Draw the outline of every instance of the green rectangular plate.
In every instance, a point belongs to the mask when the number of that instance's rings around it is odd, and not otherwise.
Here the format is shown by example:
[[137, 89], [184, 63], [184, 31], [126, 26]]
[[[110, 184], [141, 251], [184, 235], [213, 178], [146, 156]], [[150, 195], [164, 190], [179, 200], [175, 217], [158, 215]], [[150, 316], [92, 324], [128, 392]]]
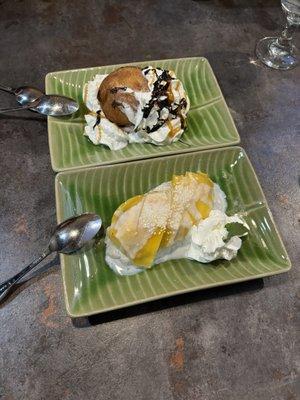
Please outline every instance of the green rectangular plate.
[[80, 105], [79, 111], [73, 116], [65, 118], [48, 118], [48, 127], [49, 143], [52, 167], [56, 171], [62, 171], [76, 168], [117, 163], [134, 160], [206, 149], [226, 146], [239, 143], [240, 139], [232, 118], [212, 70], [206, 58], [182, 58], [180, 59], [162, 60], [130, 63], [139, 66], [152, 65], [174, 70], [177, 75], [182, 81], [191, 101], [191, 109], [188, 115], [187, 129], [183, 136], [183, 140], [191, 146], [178, 142], [165, 146], [156, 146], [149, 144], [131, 144], [122, 150], [112, 151], [103, 146], [95, 146], [83, 134], [85, 122], [84, 115], [87, 111], [83, 103], [82, 96], [83, 85], [98, 73], [107, 74], [122, 65], [116, 65], [65, 71], [48, 73], [46, 77], [46, 94], [59, 94], [71, 97], [77, 100]]
[[99, 245], [81, 254], [66, 256], [62, 255], [61, 260], [66, 306], [69, 315], [73, 317], [84, 316], [103, 312], [186, 292], [263, 277], [284, 272], [290, 268], [290, 262], [251, 164], [243, 149], [236, 147], [176, 155], [115, 165], [98, 167], [60, 173], [56, 178], [56, 201], [58, 222], [76, 214], [84, 212], [95, 212], [102, 216], [104, 227], [108, 227], [115, 209], [128, 198], [145, 192], [163, 182], [170, 180], [173, 174], [182, 174], [188, 171], [206, 171], [212, 179], [219, 184], [228, 197], [228, 213], [246, 212], [246, 220], [250, 227], [250, 232], [236, 258], [230, 262], [224, 260], [209, 264], [204, 264], [185, 259], [166, 262], [134, 276], [119, 276], [110, 270], [104, 261], [105, 250], [103, 239]]

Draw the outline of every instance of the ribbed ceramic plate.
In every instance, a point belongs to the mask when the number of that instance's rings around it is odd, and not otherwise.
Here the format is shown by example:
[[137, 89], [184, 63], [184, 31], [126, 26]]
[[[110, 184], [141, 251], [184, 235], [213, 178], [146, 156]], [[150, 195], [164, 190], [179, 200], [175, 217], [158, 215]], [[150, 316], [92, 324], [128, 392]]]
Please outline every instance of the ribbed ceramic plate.
[[49, 143], [52, 166], [55, 171], [61, 171], [76, 168], [116, 163], [165, 155], [226, 146], [239, 143], [240, 139], [229, 111], [212, 70], [207, 60], [203, 58], [185, 58], [178, 59], [140, 62], [130, 63], [139, 66], [152, 65], [174, 70], [178, 77], [182, 80], [191, 101], [191, 109], [188, 116], [187, 129], [182, 139], [190, 145], [179, 142], [160, 147], [149, 144], [131, 144], [124, 149], [116, 151], [112, 151], [103, 146], [96, 146], [91, 143], [88, 138], [83, 136], [84, 126], [84, 114], [87, 112], [82, 100], [82, 90], [84, 83], [92, 79], [98, 73], [106, 74], [121, 66], [117, 65], [49, 73], [46, 77], [46, 93], [54, 93], [68, 96], [77, 100], [80, 105], [80, 109], [74, 116], [63, 119], [48, 118], [48, 125]]
[[290, 263], [254, 171], [244, 151], [238, 147], [228, 148], [166, 157], [60, 173], [56, 178], [56, 198], [58, 222], [73, 215], [88, 211], [98, 213], [103, 219], [104, 228], [109, 226], [114, 211], [122, 202], [135, 195], [144, 193], [150, 189], [170, 179], [174, 173], [181, 174], [187, 171], [206, 171], [212, 179], [219, 184], [226, 194], [228, 202], [228, 213], [245, 212], [250, 231], [237, 257], [231, 261], [219, 261], [208, 265], [185, 259], [166, 262], [134, 276], [119, 276], [110, 270], [105, 261], [105, 248], [103, 242], [82, 254], [61, 256], [62, 273], [67, 311], [72, 316], [83, 316], [106, 311], [186, 292], [263, 277], [284, 272], [290, 268]]

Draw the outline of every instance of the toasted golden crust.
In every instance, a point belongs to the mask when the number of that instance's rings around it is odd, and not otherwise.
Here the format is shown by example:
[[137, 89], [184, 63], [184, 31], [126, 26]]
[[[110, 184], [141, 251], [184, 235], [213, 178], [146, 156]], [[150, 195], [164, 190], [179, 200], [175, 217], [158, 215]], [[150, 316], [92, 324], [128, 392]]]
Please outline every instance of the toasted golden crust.
[[117, 88], [129, 88], [135, 91], [140, 91], [144, 92], [149, 91], [148, 83], [140, 68], [132, 66], [128, 67], [122, 67], [112, 72], [104, 79], [99, 88], [98, 97], [103, 111], [106, 117], [112, 122], [120, 126], [125, 126], [131, 124], [127, 117], [119, 108], [119, 103], [126, 103], [135, 110], [139, 104], [132, 93], [126, 93], [121, 89], [117, 90]]

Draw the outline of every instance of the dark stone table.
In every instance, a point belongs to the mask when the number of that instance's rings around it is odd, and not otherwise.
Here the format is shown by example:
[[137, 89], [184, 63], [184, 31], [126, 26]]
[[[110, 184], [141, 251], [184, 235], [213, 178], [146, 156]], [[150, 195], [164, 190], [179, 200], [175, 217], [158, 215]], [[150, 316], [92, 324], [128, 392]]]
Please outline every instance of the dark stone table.
[[[0, 398], [4, 400], [23, 399], [88, 400], [101, 399], [270, 400], [296, 400], [299, 396], [299, 350], [296, 333], [299, 323], [296, 314], [299, 291], [299, 163], [300, 153], [299, 96], [300, 68], [287, 72], [273, 71], [259, 64], [254, 56], [253, 50], [258, 39], [278, 33], [284, 20], [278, 1], [230, 0], [216, 1], [162, 0], [102, 1], [0, 0], [0, 83], [15, 85], [30, 84], [43, 87], [45, 73], [50, 71], [135, 61], [190, 56], [206, 56], [211, 63], [240, 132], [242, 142], [255, 168], [293, 264], [290, 273], [238, 285], [199, 292], [88, 319], [71, 320], [66, 314], [62, 294], [62, 286], [58, 258], [54, 258], [31, 275], [0, 308]], [[54, 192], [54, 174], [51, 170], [45, 118], [26, 112], [0, 117], [0, 244], [1, 281], [6, 279], [41, 251], [56, 223]], [[1, 106], [14, 104], [14, 99], [1, 92]]]

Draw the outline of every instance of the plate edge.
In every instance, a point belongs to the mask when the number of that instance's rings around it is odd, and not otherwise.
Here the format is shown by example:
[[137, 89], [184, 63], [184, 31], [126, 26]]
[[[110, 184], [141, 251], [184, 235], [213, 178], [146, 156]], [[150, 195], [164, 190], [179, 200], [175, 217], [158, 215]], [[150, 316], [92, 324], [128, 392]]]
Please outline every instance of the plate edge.
[[231, 113], [226, 100], [224, 96], [217, 78], [212, 67], [211, 66], [210, 62], [206, 59], [206, 61], [210, 70], [212, 76], [216, 85], [218, 88], [220, 92], [221, 97], [224, 103], [230, 119], [234, 128], [235, 132], [236, 135], [238, 139], [238, 144], [241, 141], [239, 133], [237, 129], [236, 124]]
[[221, 147], [217, 147], [206, 149], [197, 149], [194, 151], [190, 151], [174, 153], [166, 154], [150, 157], [145, 157], [137, 159], [126, 160], [122, 162], [116, 161], [116, 162], [91, 165], [90, 166], [76, 167], [64, 170], [60, 170], [56, 176], [71, 174], [82, 172], [85, 170], [91, 170], [103, 168], [115, 167], [119, 165], [125, 164], [141, 163], [145, 161], [149, 162], [153, 160], [161, 158], [162, 159], [166, 159], [171, 157], [186, 156], [192, 154], [198, 153], [200, 154], [210, 152], [217, 152], [236, 149], [239, 151], [245, 152], [243, 148], [237, 144], [236, 145], [232, 145]]
[[[184, 155], [191, 154], [197, 152], [201, 152], [214, 151], [219, 149], [224, 150], [230, 148], [239, 147], [240, 142], [240, 138], [233, 142], [229, 143], [225, 143], [221, 145], [216, 146], [212, 145], [213, 146], [207, 146], [203, 148], [195, 148], [194, 150], [186, 149], [181, 149], [177, 151], [167, 152], [159, 154], [144, 156], [143, 155], [136, 158], [126, 159], [111, 161], [102, 162], [102, 163], [87, 164], [80, 166], [75, 166], [62, 168], [56, 167], [55, 163], [52, 164], [51, 153], [51, 149], [50, 152], [51, 165], [54, 171], [58, 173], [84, 170], [85, 169], [90, 169], [100, 167], [106, 167], [114, 165], [135, 162], [140, 162], [140, 161], [166, 157], [173, 156], [177, 156], [181, 154], [186, 154]], [[49, 138], [49, 132], [48, 135]], [[50, 150], [50, 144], [49, 147]]]
[[287, 271], [291, 269], [292, 265], [291, 261], [280, 233], [278, 229], [269, 205], [259, 180], [251, 161], [245, 150], [243, 152], [245, 157], [256, 180], [259, 188], [261, 192], [266, 208], [268, 212], [273, 225], [276, 233], [279, 239], [279, 241], [282, 247], [286, 257], [288, 265], [287, 267]]
[[50, 79], [51, 75], [58, 74], [62, 74], [68, 72], [76, 72], [84, 70], [91, 70], [103, 67], [108, 67], [112, 66], [115, 67], [131, 65], [135, 63], [141, 63], [162, 62], [172, 61], [187, 60], [198, 60], [196, 59], [203, 60], [207, 62], [209, 61], [206, 57], [198, 56], [193, 56], [189, 57], [169, 58], [165, 59], [145, 60], [141, 60], [139, 61], [137, 60], [129, 62], [123, 63], [113, 64], [109, 64], [91, 67], [87, 67], [79, 68], [64, 70], [52, 71], [48, 72], [45, 76], [45, 79]]
[[117, 310], [129, 307], [154, 301], [188, 293], [199, 291], [230, 285], [234, 285], [239, 283], [253, 280], [260, 279], [270, 276], [280, 275], [289, 271], [290, 267], [273, 272], [265, 273], [251, 277], [239, 278], [233, 281], [227, 282], [223, 282], [187, 289], [183, 289], [179, 291], [164, 294], [132, 302], [107, 308], [102, 310], [89, 313], [75, 313], [66, 308], [68, 315], [72, 318], [86, 317], [99, 314], [103, 314], [108, 312]]
[[[66, 281], [64, 278], [64, 274], [65, 266], [64, 260], [62, 254], [59, 254], [60, 263], [61, 269], [61, 274], [60, 274], [63, 286], [64, 300], [66, 310], [68, 315], [72, 316], [70, 303], [69, 302], [67, 294]], [[61, 217], [61, 207], [59, 204], [59, 179], [60, 177], [58, 173], [55, 177], [54, 183], [55, 187], [55, 194], [56, 214], [56, 218], [58, 224]]]

